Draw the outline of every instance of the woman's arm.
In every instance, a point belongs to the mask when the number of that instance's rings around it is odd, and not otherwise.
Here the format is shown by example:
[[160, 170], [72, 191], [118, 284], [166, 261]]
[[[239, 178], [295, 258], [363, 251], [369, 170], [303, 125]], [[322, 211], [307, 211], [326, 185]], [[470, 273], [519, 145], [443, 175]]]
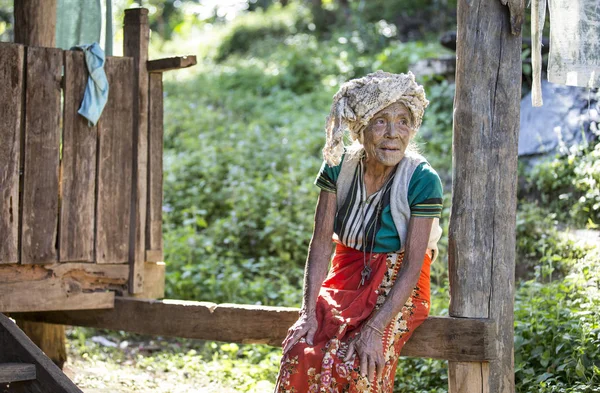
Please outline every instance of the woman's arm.
[[304, 280], [303, 301], [300, 318], [290, 329], [286, 338], [283, 343], [283, 353], [287, 352], [301, 337], [306, 336], [307, 344], [312, 345], [312, 341], [318, 327], [316, 316], [316, 303], [320, 288], [327, 274], [332, 251], [332, 240], [334, 222], [336, 210], [336, 194], [325, 191], [321, 191], [318, 199], [315, 216], [315, 222], [313, 234], [310, 244], [305, 270]]
[[360, 368], [362, 376], [368, 376], [371, 381], [377, 372], [377, 378], [381, 378], [385, 362], [382, 345], [381, 334], [395, 316], [399, 313], [411, 294], [419, 278], [431, 230], [433, 219], [429, 218], [411, 217], [409, 224], [404, 259], [397, 278], [384, 303], [363, 325], [359, 339], [352, 342], [345, 360], [350, 360], [355, 350], [360, 358]]

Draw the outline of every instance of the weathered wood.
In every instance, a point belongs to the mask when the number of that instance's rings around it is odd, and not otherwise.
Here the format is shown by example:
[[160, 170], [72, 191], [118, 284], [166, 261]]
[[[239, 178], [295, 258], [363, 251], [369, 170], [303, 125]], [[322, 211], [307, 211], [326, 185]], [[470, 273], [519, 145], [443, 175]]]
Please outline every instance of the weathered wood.
[[144, 291], [130, 296], [140, 299], [162, 299], [165, 295], [165, 278], [166, 266], [164, 262], [153, 263], [151, 262], [146, 262], [144, 272]]
[[510, 13], [510, 19], [511, 33], [514, 35], [520, 35], [524, 18], [524, 0], [501, 0], [502, 4], [508, 6]]
[[[261, 343], [279, 346], [288, 330], [298, 317], [298, 310], [293, 308], [240, 305], [177, 301], [172, 300], [152, 301], [127, 298], [115, 298], [115, 309], [92, 311], [67, 311], [23, 314], [19, 316], [35, 321], [122, 330], [143, 334], [169, 336], [244, 343]], [[403, 356], [425, 357], [469, 361], [482, 361], [496, 358], [493, 333], [495, 325], [488, 320], [434, 317], [429, 317], [408, 342], [403, 350]]]
[[186, 68], [196, 65], [197, 61], [196, 56], [191, 55], [187, 56], [181, 56], [161, 59], [153, 60], [147, 62], [147, 71], [151, 73], [161, 73], [166, 71], [179, 69]]
[[34, 364], [24, 363], [0, 363], [0, 384], [12, 383], [13, 382], [35, 380], [36, 378], [36, 368]]
[[130, 292], [134, 294], [143, 292], [143, 275], [145, 250], [147, 194], [148, 136], [148, 76], [147, 67], [149, 37], [148, 10], [143, 8], [125, 10], [124, 33], [124, 55], [134, 57], [134, 74], [132, 79], [134, 88], [133, 103], [134, 121], [133, 168], [133, 182], [132, 205], [130, 231], [130, 239], [129, 262], [131, 267]]
[[[521, 65], [521, 35], [512, 35], [509, 10], [498, 1], [479, 1], [458, 0], [457, 62], [453, 150], [453, 194], [449, 238], [450, 316], [488, 318], [495, 321], [498, 357], [487, 365], [480, 363], [449, 363], [449, 383], [453, 393], [474, 392], [508, 393], [514, 391], [513, 338], [513, 314], [517, 165], [517, 147], [519, 124]], [[474, 375], [483, 376], [481, 389], [460, 382], [469, 381]]]
[[56, 245], [58, 222], [59, 151], [60, 143], [60, 131], [59, 127], [61, 96], [61, 84], [63, 60], [63, 51], [59, 49], [28, 47], [26, 57], [27, 68], [26, 77], [24, 164], [24, 172], [22, 200], [21, 264], [53, 263], [57, 261]]
[[448, 370], [449, 393], [455, 393], [459, 392], [464, 393], [489, 393], [488, 385], [489, 371], [489, 363], [475, 363], [476, 368], [472, 362], [452, 362], [453, 366]]
[[14, 0], [14, 17], [15, 21], [14, 26], [15, 42], [18, 43], [32, 46], [49, 47], [55, 47], [55, 41], [57, 0]]
[[96, 212], [95, 259], [96, 263], [128, 263], [130, 243], [129, 239], [130, 231], [130, 218], [131, 210], [132, 184], [133, 124], [134, 113], [132, 84], [128, 83], [133, 77], [133, 62], [131, 58], [107, 57], [105, 68], [110, 88], [109, 98], [98, 124], [99, 141], [98, 146], [98, 179], [97, 183]]
[[10, 392], [21, 393], [83, 393], [62, 372], [11, 320], [4, 315], [0, 313], [0, 349], [0, 362], [18, 362], [35, 364], [36, 368], [36, 380], [28, 382], [17, 388], [17, 384], [11, 386]]
[[4, 265], [0, 266], [0, 312], [25, 312], [47, 310], [108, 308], [113, 306], [114, 292], [104, 292], [108, 289], [120, 293], [127, 292], [129, 269], [128, 265], [100, 265], [85, 263], [63, 263], [51, 265]]
[[146, 250], [146, 254], [145, 258], [146, 262], [160, 262], [164, 261], [164, 257], [163, 252], [162, 250]]
[[18, 247], [19, 201], [19, 180], [21, 140], [21, 126], [23, 83], [24, 49], [22, 45], [0, 43], [0, 240], [0, 263], [17, 263], [19, 258]]
[[21, 320], [17, 320], [17, 324], [19, 327], [32, 341], [36, 345], [43, 351], [45, 355], [53, 361], [61, 370], [67, 359], [66, 344], [66, 334], [64, 325], [57, 325]]
[[97, 127], [88, 125], [88, 121], [77, 113], [81, 104], [87, 82], [88, 74], [83, 52], [65, 51], [64, 56], [65, 71], [64, 78], [63, 141], [61, 167], [61, 201], [59, 234], [60, 238], [59, 257], [61, 262], [74, 261], [94, 262], [94, 257], [96, 165]]
[[163, 139], [164, 135], [163, 126], [163, 93], [162, 74], [150, 74], [149, 83], [149, 125], [148, 146], [149, 150], [148, 159], [148, 193], [147, 206], [146, 237], [145, 244], [146, 250], [151, 250], [155, 252], [162, 252], [163, 247], [162, 232], [162, 212], [163, 190]]

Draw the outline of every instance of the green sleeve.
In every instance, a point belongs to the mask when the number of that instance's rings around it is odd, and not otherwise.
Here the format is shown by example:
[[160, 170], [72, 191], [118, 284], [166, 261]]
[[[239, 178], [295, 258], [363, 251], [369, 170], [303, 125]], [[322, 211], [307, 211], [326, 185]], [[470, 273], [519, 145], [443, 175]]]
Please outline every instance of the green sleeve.
[[408, 197], [411, 212], [411, 216], [418, 217], [437, 218], [441, 218], [443, 193], [441, 181], [436, 171], [427, 162], [423, 162], [415, 170], [412, 176], [409, 184]]
[[340, 164], [336, 166], [331, 167], [324, 161], [314, 183], [316, 185], [323, 190], [332, 193], [336, 193], [337, 189], [336, 185], [337, 181], [341, 168], [341, 164], [343, 161], [344, 156], [343, 155]]

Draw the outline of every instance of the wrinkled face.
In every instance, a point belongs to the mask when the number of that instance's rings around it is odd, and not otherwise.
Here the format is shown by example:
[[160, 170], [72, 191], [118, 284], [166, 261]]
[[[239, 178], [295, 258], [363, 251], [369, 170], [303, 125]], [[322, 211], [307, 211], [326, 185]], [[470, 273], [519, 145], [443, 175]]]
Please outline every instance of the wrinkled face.
[[374, 159], [379, 163], [386, 166], [393, 166], [399, 163], [404, 156], [405, 152], [414, 133], [412, 126], [412, 118], [409, 109], [404, 105], [400, 103], [394, 103], [383, 109], [373, 116], [365, 130], [363, 143], [367, 156], [369, 160]]

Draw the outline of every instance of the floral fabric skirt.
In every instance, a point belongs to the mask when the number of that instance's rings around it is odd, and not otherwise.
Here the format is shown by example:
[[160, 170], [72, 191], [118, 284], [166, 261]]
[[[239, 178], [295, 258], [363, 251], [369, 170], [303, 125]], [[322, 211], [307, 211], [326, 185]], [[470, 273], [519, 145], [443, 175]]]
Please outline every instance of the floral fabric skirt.
[[343, 361], [348, 348], [348, 341], [359, 332], [363, 324], [375, 310], [383, 304], [396, 279], [403, 260], [403, 253], [383, 253], [371, 255], [370, 262], [372, 269], [371, 278], [363, 287], [359, 285], [364, 264], [362, 252], [344, 246], [338, 243], [330, 271], [320, 290], [316, 309], [319, 327], [311, 347], [302, 337], [282, 358], [275, 393], [389, 393], [393, 391], [395, 373], [399, 356], [402, 348], [414, 331], [429, 315], [430, 285], [430, 257], [426, 254], [418, 282], [408, 300], [400, 312], [385, 329], [382, 340], [385, 362], [382, 381], [371, 381], [360, 375], [358, 356], [354, 355], [347, 363]]

